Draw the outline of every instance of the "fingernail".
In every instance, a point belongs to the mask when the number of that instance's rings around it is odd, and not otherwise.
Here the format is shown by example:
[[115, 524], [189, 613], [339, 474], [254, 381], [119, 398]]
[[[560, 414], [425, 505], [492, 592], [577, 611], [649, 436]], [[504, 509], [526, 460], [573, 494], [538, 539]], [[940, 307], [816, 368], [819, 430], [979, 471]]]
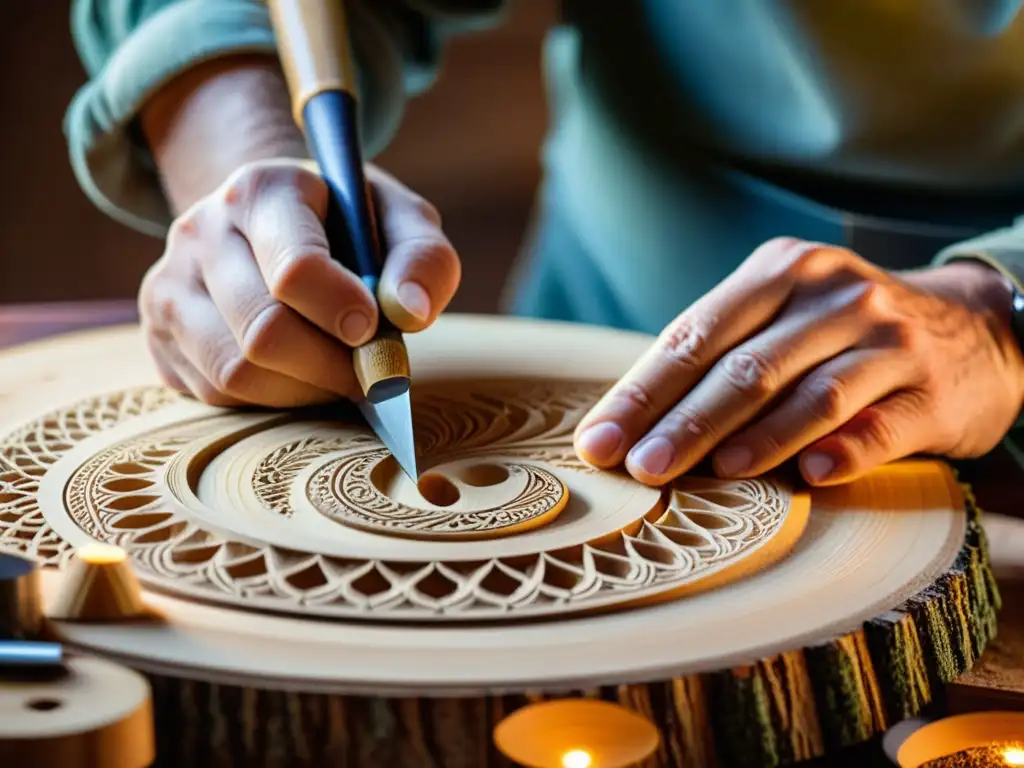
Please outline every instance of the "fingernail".
[[835, 460], [830, 456], [823, 453], [809, 453], [803, 457], [801, 463], [803, 472], [806, 478], [811, 482], [819, 482], [831, 475], [835, 468]]
[[429, 319], [431, 308], [431, 303], [429, 295], [421, 285], [415, 282], [409, 281], [400, 284], [396, 291], [398, 302], [407, 312], [418, 320], [425, 321]]
[[624, 433], [618, 425], [612, 422], [604, 422], [586, 429], [580, 436], [577, 442], [579, 451], [585, 455], [583, 459], [599, 464], [609, 463], [614, 459], [624, 440]]
[[632, 450], [629, 457], [630, 462], [645, 473], [652, 476], [660, 476], [666, 473], [672, 465], [675, 455], [674, 445], [667, 439], [663, 437], [654, 437], [643, 442]]
[[350, 346], [357, 346], [364, 342], [367, 334], [370, 328], [370, 320], [365, 313], [358, 311], [351, 311], [344, 315], [339, 326], [339, 336], [341, 340]]
[[744, 446], [736, 446], [723, 449], [717, 452], [715, 459], [720, 473], [727, 476], [731, 476], [739, 474], [747, 470], [753, 459], [752, 451], [748, 448]]

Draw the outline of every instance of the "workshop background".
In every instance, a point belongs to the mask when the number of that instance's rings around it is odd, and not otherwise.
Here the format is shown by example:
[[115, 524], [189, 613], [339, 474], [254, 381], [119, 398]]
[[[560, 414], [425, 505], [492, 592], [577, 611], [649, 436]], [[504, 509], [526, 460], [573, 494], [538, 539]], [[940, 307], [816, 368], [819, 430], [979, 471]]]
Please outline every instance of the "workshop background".
[[[555, 0], [519, 0], [511, 3], [510, 15], [499, 29], [460, 38], [450, 46], [438, 84], [410, 105], [400, 133], [378, 163], [439, 207], [448, 233], [463, 259], [464, 281], [451, 309], [466, 312], [497, 312], [502, 284], [526, 232], [539, 175], [539, 149], [547, 120], [541, 77], [541, 44], [544, 33], [556, 17]], [[125, 229], [98, 212], [80, 191], [69, 166], [62, 127], [65, 108], [86, 77], [70, 40], [68, 1], [46, 0], [39, 2], [7, 2], [0, 5], [0, 70], [7, 73], [0, 81], [0, 141], [6, 182], [0, 214], [0, 303], [132, 298], [146, 268], [161, 254], [162, 242]]]

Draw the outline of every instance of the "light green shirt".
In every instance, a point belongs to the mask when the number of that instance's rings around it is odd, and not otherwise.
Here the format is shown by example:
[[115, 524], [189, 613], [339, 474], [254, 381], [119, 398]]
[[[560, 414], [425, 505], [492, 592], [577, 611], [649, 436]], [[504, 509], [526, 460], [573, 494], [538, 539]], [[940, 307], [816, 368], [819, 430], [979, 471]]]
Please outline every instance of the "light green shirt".
[[[715, 155], [725, 162], [758, 162], [768, 176], [802, 170], [827, 181], [858, 179], [961, 194], [1021, 189], [1024, 178], [1024, 24], [1020, 0], [716, 0], [564, 1], [565, 24], [551, 33], [546, 56], [554, 119], [545, 155], [548, 174], [559, 186], [565, 211], [594, 259], [609, 266], [622, 261], [624, 233], [629, 233], [629, 251], [657, 272], [684, 258], [667, 245], [677, 213], [673, 161], [679, 157]], [[159, 236], [171, 219], [158, 179], [132, 128], [140, 106], [154, 90], [200, 60], [240, 51], [274, 51], [274, 43], [265, 3], [258, 0], [74, 0], [72, 33], [90, 77], [67, 112], [66, 131], [74, 170], [86, 193], [106, 212], [133, 227]], [[405, 3], [348, 0], [365, 107], [364, 134], [370, 156], [386, 145], [399, 125], [406, 99], [431, 85], [448, 37], [501, 22], [502, 0], [409, 0]], [[1015, 231], [998, 234], [997, 241], [1015, 247], [1021, 239]], [[1012, 258], [1014, 275], [1024, 271]]]

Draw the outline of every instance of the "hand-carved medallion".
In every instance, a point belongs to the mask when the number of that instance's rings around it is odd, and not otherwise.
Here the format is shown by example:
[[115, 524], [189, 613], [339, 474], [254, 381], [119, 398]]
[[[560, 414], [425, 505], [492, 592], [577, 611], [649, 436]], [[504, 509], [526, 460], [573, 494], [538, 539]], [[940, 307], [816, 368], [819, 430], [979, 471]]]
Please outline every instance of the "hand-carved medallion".
[[219, 603], [307, 615], [372, 617], [378, 620], [476, 620], [539, 617], [610, 608], [696, 591], [737, 578], [784, 555], [803, 529], [807, 510], [795, 510], [791, 490], [769, 478], [736, 482], [687, 477], [663, 489], [647, 488], [620, 473], [595, 471], [578, 460], [572, 446], [572, 430], [608, 384], [554, 380], [461, 382], [422, 388], [413, 393], [419, 457], [426, 470], [418, 486], [405, 476], [365, 425], [346, 419], [311, 419], [301, 414], [229, 413], [182, 400], [155, 387], [88, 400], [60, 410], [0, 439], [0, 545], [41, 555], [48, 564], [59, 566], [69, 544], [95, 540], [117, 543], [130, 553], [142, 583], [175, 594]]

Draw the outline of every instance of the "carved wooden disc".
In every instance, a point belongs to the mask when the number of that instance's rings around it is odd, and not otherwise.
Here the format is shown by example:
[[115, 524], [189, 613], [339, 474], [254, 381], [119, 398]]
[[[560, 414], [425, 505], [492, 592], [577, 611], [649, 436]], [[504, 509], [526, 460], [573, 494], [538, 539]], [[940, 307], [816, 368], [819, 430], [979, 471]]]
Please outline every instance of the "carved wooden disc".
[[99, 539], [127, 549], [152, 606], [164, 615], [168, 627], [64, 626], [73, 641], [173, 675], [192, 669], [208, 679], [345, 691], [453, 692], [627, 681], [724, 667], [843, 633], [898, 604], [946, 571], [963, 545], [966, 515], [946, 469], [932, 463], [885, 471], [864, 484], [816, 495], [811, 517], [807, 496], [774, 477], [738, 482], [689, 476], [663, 489], [646, 488], [622, 474], [595, 471], [578, 462], [571, 445], [572, 429], [590, 405], [648, 347], [650, 337], [566, 325], [453, 316], [411, 339], [416, 434], [424, 473], [445, 478], [437, 487], [415, 488], [399, 474], [373, 434], [342, 410], [287, 414], [222, 411], [177, 397], [160, 388], [134, 328], [77, 335], [0, 355], [0, 545], [41, 557], [48, 591], [60, 589], [60, 569], [76, 545]]
[[[42, 518], [33, 543], [49, 564], [63, 564], [73, 547], [95, 539], [127, 549], [144, 584], [181, 596], [266, 611], [379, 620], [512, 620], [618, 607], [718, 586], [769, 565], [789, 551], [806, 525], [807, 503], [771, 478], [734, 482], [689, 477], [663, 489], [646, 488], [623, 474], [596, 471], [579, 461], [572, 447], [572, 429], [608, 386], [608, 380], [570, 380], [556, 375], [502, 378], [496, 361], [479, 363], [474, 375], [418, 371], [412, 401], [423, 477], [417, 488], [352, 410], [341, 406], [307, 413], [225, 412], [149, 387], [121, 388], [59, 407], [0, 438], [19, 491], [3, 502], [0, 512], [38, 505]], [[46, 464], [42, 475], [17, 469]]]

